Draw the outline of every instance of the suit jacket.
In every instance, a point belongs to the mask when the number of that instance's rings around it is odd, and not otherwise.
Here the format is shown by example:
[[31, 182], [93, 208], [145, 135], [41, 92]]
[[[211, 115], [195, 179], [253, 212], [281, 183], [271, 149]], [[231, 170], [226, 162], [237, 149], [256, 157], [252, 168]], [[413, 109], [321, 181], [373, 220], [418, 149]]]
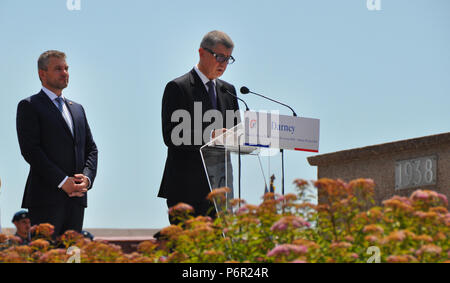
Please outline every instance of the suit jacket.
[[[210, 190], [200, 153], [200, 148], [204, 143], [202, 138], [202, 145], [194, 145], [194, 102], [202, 102], [202, 116], [207, 111], [213, 108], [209, 96], [203, 83], [194, 68], [190, 72], [168, 83], [165, 89], [162, 101], [162, 130], [164, 141], [168, 148], [167, 158], [158, 197], [169, 199], [173, 201], [188, 202], [197, 202], [205, 199]], [[179, 123], [171, 122], [173, 112], [180, 109], [186, 110], [190, 114], [191, 120], [191, 129], [190, 133], [183, 132], [184, 135], [190, 135], [191, 145], [174, 145], [171, 139], [171, 133], [174, 128]], [[237, 99], [226, 93], [222, 92], [221, 87], [224, 86], [231, 92], [236, 95], [234, 86], [224, 81], [216, 79], [217, 109], [222, 113], [223, 121], [223, 128], [226, 128], [226, 110], [233, 110], [235, 111], [239, 109]], [[202, 133], [212, 123], [208, 123], [202, 122]], [[239, 119], [234, 119], [233, 125], [237, 125]]]
[[[67, 107], [72, 117], [74, 136], [71, 132], [61, 113], [48, 96], [42, 91], [19, 102], [16, 121], [18, 138], [22, 156], [31, 165], [25, 188], [22, 205], [23, 208], [51, 205], [63, 202], [70, 197], [58, 186], [66, 176], [71, 176], [81, 173], [90, 178], [92, 187], [97, 172], [97, 158], [98, 152], [89, 127], [83, 107], [78, 103], [65, 99]], [[87, 193], [84, 197], [72, 199], [87, 208]]]

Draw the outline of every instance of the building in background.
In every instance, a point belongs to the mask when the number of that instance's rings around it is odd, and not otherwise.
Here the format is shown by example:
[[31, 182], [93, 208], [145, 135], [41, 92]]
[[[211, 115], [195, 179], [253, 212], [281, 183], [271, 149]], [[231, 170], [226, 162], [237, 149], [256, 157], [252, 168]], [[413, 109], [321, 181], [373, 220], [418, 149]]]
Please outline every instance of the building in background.
[[308, 158], [309, 165], [318, 166], [318, 178], [342, 179], [347, 182], [354, 179], [363, 178], [372, 178], [376, 184], [375, 191], [375, 200], [378, 206], [384, 200], [388, 199], [395, 195], [410, 196], [412, 192], [419, 189], [426, 190], [433, 190], [445, 195], [450, 199], [450, 132], [435, 135], [387, 143], [314, 156]]

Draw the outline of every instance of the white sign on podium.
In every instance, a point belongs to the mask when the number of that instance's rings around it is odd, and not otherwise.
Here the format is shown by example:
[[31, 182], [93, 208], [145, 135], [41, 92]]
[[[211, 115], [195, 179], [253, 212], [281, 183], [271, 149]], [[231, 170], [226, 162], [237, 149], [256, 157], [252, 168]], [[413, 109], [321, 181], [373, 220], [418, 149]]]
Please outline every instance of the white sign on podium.
[[320, 124], [320, 119], [281, 115], [270, 113], [248, 111], [244, 113], [244, 140], [243, 145], [260, 147], [313, 152], [318, 152], [319, 148]]

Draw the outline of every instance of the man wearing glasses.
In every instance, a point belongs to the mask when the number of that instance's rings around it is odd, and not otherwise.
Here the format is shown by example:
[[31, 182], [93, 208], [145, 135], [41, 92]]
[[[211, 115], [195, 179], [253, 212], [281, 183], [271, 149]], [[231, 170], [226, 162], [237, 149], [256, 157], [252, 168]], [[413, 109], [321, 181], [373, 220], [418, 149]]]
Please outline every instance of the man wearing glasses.
[[[237, 111], [239, 107], [236, 98], [226, 92], [228, 91], [236, 95], [234, 86], [218, 78], [223, 75], [228, 66], [236, 60], [231, 56], [235, 44], [228, 35], [220, 31], [212, 31], [204, 36], [199, 49], [199, 63], [188, 73], [169, 82], [166, 86], [162, 101], [162, 128], [164, 141], [168, 148], [168, 153], [163, 177], [158, 196], [166, 199], [169, 208], [181, 202], [191, 205], [194, 209], [194, 215], [204, 215], [215, 216], [214, 206], [206, 198], [210, 190], [200, 154], [200, 147], [205, 144], [204, 135], [205, 129], [213, 123], [202, 122], [201, 134], [195, 125], [194, 108], [201, 103], [202, 118], [206, 111], [214, 109], [222, 114], [223, 124], [222, 128], [226, 128], [227, 110]], [[176, 126], [185, 121], [172, 122], [172, 115], [178, 110], [187, 111], [190, 116], [190, 130], [181, 132], [181, 135], [188, 135], [189, 142], [180, 143], [175, 141], [172, 132]], [[232, 126], [236, 125], [239, 118], [234, 117]], [[173, 224], [178, 222], [169, 216], [169, 221]], [[197, 135], [203, 135], [200, 139]], [[214, 130], [211, 136], [214, 137]]]

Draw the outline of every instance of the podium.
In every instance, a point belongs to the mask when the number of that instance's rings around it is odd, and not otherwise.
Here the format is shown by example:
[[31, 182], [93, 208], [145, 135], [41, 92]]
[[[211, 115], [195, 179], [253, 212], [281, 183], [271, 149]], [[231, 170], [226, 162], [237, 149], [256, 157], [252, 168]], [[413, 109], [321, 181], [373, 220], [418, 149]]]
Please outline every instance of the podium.
[[[251, 167], [252, 172], [243, 176], [247, 183], [260, 189], [264, 187], [266, 193], [268, 189], [268, 180], [263, 168], [262, 157], [268, 157], [268, 162], [281, 163], [282, 171], [282, 189], [284, 195], [284, 160], [283, 149], [290, 150], [314, 152], [318, 152], [320, 120], [316, 119], [278, 115], [278, 113], [272, 113], [245, 111], [243, 122], [219, 135], [200, 148], [200, 152], [208, 182], [211, 191], [218, 188], [227, 187], [232, 190], [226, 196], [227, 201], [220, 207], [214, 203], [217, 212], [229, 209], [229, 201], [234, 198], [242, 199], [242, 170]], [[274, 153], [278, 154], [281, 150], [281, 160], [274, 158]], [[249, 191], [248, 185], [245, 192]]]
[[[260, 148], [256, 146], [246, 146], [243, 141], [244, 129], [242, 123], [238, 125], [228, 130], [200, 148], [200, 152], [208, 182], [211, 191], [218, 188], [227, 187], [232, 191], [226, 194], [227, 201], [223, 207], [218, 207], [218, 204], [214, 202], [216, 211], [229, 209], [229, 201], [234, 198], [241, 198], [240, 190], [241, 172], [241, 157], [259, 160]], [[264, 173], [261, 167], [258, 177], [260, 181], [265, 182]], [[237, 185], [237, 194], [234, 192]]]

